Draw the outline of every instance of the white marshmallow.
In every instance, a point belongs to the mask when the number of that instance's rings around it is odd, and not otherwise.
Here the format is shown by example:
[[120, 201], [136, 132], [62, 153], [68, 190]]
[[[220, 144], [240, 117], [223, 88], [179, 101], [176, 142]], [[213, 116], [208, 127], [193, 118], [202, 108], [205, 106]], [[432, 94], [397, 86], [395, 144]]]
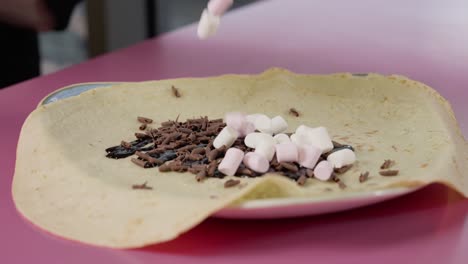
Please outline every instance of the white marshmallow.
[[291, 141], [299, 147], [306, 145], [310, 144], [309, 143], [307, 136], [305, 135], [295, 133], [290, 136]]
[[356, 160], [356, 156], [354, 152], [352, 150], [348, 149], [343, 149], [334, 152], [329, 155], [328, 154], [327, 161], [329, 161], [334, 167], [335, 168], [340, 168], [349, 165], [353, 164]]
[[333, 144], [326, 128], [324, 127], [311, 128], [304, 125], [300, 125], [296, 130], [296, 133], [291, 136], [292, 141], [299, 146], [306, 144], [309, 144], [321, 149], [322, 153], [328, 152], [333, 149]]
[[319, 163], [318, 163], [314, 169], [314, 177], [319, 180], [324, 181], [326, 181], [330, 179], [332, 175], [333, 171], [333, 167], [329, 162], [324, 160]]
[[301, 125], [297, 127], [295, 133], [299, 135], [305, 135], [309, 133], [309, 131], [313, 129], [314, 128], [309, 127], [305, 125]]
[[226, 126], [221, 131], [218, 135], [214, 140], [213, 142], [213, 146], [217, 149], [223, 146], [223, 145], [227, 147], [228, 148], [230, 148], [238, 137], [239, 136], [238, 132], [234, 129], [230, 127]]
[[286, 143], [291, 142], [291, 139], [285, 134], [278, 134], [274, 136], [274, 137], [276, 144]]
[[277, 116], [271, 119], [271, 130], [273, 133], [274, 134], [278, 134], [283, 132], [287, 130], [288, 126], [288, 125], [284, 118], [280, 116]]
[[271, 161], [272, 160], [275, 153], [275, 145], [273, 142], [269, 141], [262, 141], [257, 144], [257, 145], [254, 152], [259, 154], [263, 156], [269, 161]]
[[273, 145], [275, 144], [275, 140], [274, 139], [271, 135], [263, 133], [256, 132], [248, 134], [245, 138], [244, 141], [244, 142], [246, 146], [252, 148], [256, 148], [259, 143], [265, 141], [270, 144]]
[[197, 30], [197, 34], [200, 39], [206, 39], [211, 36], [215, 34], [219, 26], [220, 22], [220, 17], [212, 14], [206, 9], [204, 9], [201, 16], [198, 26]]
[[333, 149], [333, 144], [331, 139], [326, 128], [324, 127], [318, 127], [309, 131], [308, 135], [308, 139], [310, 144], [315, 146], [322, 150], [322, 154], [323, 153], [327, 152]]
[[272, 124], [271, 120], [268, 116], [264, 115], [258, 115], [255, 119], [254, 124], [256, 129], [261, 132], [268, 134], [273, 134], [272, 129]]

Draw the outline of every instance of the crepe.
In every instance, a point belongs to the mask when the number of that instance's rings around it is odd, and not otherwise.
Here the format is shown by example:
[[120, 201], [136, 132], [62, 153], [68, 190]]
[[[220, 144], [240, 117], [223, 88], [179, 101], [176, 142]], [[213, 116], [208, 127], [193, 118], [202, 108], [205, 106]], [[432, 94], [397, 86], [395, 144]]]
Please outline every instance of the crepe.
[[[208, 78], [188, 78], [123, 84], [89, 91], [77, 96], [39, 107], [29, 115], [23, 126], [18, 144], [16, 166], [12, 189], [14, 202], [19, 212], [35, 225], [61, 237], [93, 245], [115, 248], [134, 248], [170, 240], [195, 226], [215, 212], [239, 201], [272, 197], [337, 197], [365, 191], [380, 190], [404, 186], [416, 187], [434, 183], [442, 183], [468, 197], [468, 148], [449, 104], [436, 91], [421, 83], [399, 76], [384, 76], [376, 74], [357, 76], [347, 73], [327, 75], [305, 75], [295, 74], [283, 69], [274, 68], [257, 75], [226, 75]], [[283, 176], [269, 174], [258, 178], [240, 178], [241, 184], [232, 188], [224, 188], [225, 179], [210, 178], [200, 183], [189, 173], [162, 173], [155, 169], [143, 169], [126, 160], [106, 159], [104, 149], [117, 144], [122, 140], [131, 140], [138, 124], [136, 116], [150, 117], [157, 123], [180, 116], [180, 120], [202, 116], [221, 118], [230, 111], [266, 114], [270, 116], [283, 115], [292, 130], [303, 123], [312, 127], [325, 126], [334, 140], [355, 146], [358, 162], [341, 177], [347, 188], [341, 190], [336, 183], [309, 179], [304, 187]], [[379, 167], [385, 159], [393, 159], [400, 174], [392, 177], [379, 176]], [[370, 178], [361, 184], [358, 179], [360, 172], [370, 171]], [[153, 190], [135, 190], [130, 187], [145, 182]], [[300, 116], [296, 117], [288, 113], [291, 107], [300, 111]], [[182, 96], [174, 97], [171, 86], [176, 86]]]

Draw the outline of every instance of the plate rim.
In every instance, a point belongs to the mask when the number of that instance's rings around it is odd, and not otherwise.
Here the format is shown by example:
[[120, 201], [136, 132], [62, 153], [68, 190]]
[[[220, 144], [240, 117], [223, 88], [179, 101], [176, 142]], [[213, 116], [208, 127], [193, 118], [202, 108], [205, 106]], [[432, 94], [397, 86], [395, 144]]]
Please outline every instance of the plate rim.
[[39, 102], [37, 106], [38, 107], [49, 104], [45, 103], [48, 99], [62, 92], [75, 88], [83, 86], [95, 85], [99, 85], [102, 84], [104, 88], [104, 85], [109, 85], [109, 86], [118, 84], [127, 83], [128, 82], [84, 82], [82, 83], [76, 83], [65, 86], [53, 91], [42, 98]]

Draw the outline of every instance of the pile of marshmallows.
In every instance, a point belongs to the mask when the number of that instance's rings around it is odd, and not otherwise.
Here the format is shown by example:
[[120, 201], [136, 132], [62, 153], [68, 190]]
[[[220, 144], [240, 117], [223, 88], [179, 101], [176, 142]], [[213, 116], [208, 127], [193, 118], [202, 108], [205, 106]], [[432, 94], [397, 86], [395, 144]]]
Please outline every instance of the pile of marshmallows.
[[[308, 169], [313, 169], [314, 177], [320, 180], [325, 181], [329, 180], [335, 168], [340, 168], [354, 163], [356, 159], [355, 153], [352, 150], [345, 148], [335, 151], [326, 157], [328, 158], [317, 164], [321, 155], [330, 151], [333, 149], [333, 143], [325, 127], [312, 128], [304, 125], [299, 126], [293, 135], [289, 136], [283, 133], [288, 129], [288, 124], [280, 115], [270, 119], [267, 115], [261, 114], [245, 115], [239, 112], [226, 113], [225, 119], [226, 125], [214, 140], [213, 145], [217, 150], [225, 145], [228, 149], [223, 159], [217, 169], [224, 174], [233, 177], [242, 162], [248, 168], [258, 173], [265, 173], [269, 170], [270, 162], [276, 153], [277, 162], [297, 162], [299, 165]], [[239, 149], [231, 147], [238, 137], [244, 137], [244, 144], [255, 151], [246, 153]]]

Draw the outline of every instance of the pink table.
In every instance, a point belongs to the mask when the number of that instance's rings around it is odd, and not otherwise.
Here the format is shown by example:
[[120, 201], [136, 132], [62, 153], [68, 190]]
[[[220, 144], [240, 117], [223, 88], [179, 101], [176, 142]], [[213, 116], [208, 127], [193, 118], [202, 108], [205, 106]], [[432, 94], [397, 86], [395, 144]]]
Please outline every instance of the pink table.
[[306, 0], [284, 1], [266, 1], [232, 12], [224, 19], [220, 34], [214, 39], [204, 42], [198, 41], [192, 26], [101, 57], [57, 73], [22, 83], [0, 92], [1, 147], [0, 152], [0, 263], [7, 263], [213, 263], [283, 263], [290, 261], [297, 263], [365, 263], [373, 261], [382, 263], [468, 263], [468, 201], [440, 186], [431, 186], [411, 195], [377, 205], [344, 213], [297, 219], [266, 221], [241, 221], [210, 219], [175, 241], [138, 250], [121, 251], [107, 250], [84, 246], [50, 237], [31, 228], [16, 213], [10, 196], [10, 187], [13, 174], [16, 143], [22, 123], [40, 99], [53, 90], [73, 83], [99, 81], [135, 81], [186, 76], [206, 76], [225, 73], [257, 73], [271, 66], [280, 66], [302, 73], [363, 72], [399, 73], [421, 81], [435, 88], [452, 103], [464, 134], [468, 136], [468, 104], [463, 102], [468, 96], [468, 90], [464, 88], [468, 82], [468, 18], [466, 14], [468, 2], [463, 0], [441, 1], [433, 0], [419, 1], [394, 0], [316, 1]]

